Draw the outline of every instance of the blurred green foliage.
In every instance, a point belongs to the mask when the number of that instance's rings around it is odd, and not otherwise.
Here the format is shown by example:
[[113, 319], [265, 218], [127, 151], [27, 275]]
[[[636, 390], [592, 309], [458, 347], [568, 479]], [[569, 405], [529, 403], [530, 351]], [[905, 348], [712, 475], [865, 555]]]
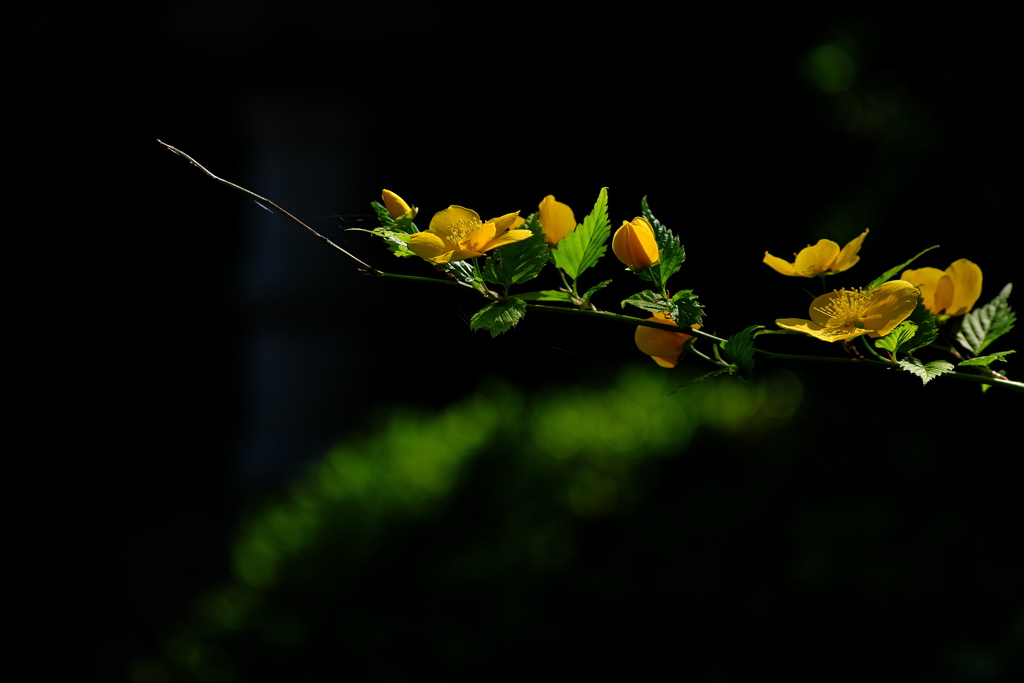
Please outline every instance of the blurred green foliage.
[[[611, 387], [568, 387], [561, 391], [529, 395], [498, 381], [487, 382], [469, 399], [432, 415], [407, 407], [382, 417], [372, 433], [338, 445], [284, 496], [253, 511], [238, 533], [233, 552], [234, 579], [198, 599], [192, 620], [169, 631], [163, 642], [163, 660], [138, 660], [133, 667], [135, 683], [171, 680], [284, 680], [275, 676], [337, 669], [371, 680], [419, 680], [473, 670], [504, 649], [497, 639], [529, 640], [555, 627], [539, 593], [562, 581], [581, 582], [600, 595], [617, 596], [628, 588], [609, 576], [589, 575], [580, 548], [597, 524], [630, 524], [660, 481], [659, 461], [696, 457], [688, 449], [700, 433], [732, 433], [745, 442], [775, 435], [800, 407], [802, 384], [790, 373], [776, 373], [761, 383], [707, 382], [666, 397], [679, 383], [678, 375], [647, 365], [627, 369]], [[656, 545], [671, 519], [659, 519], [654, 526], [635, 529], [644, 544]], [[392, 646], [418, 650], [414, 667], [390, 658]], [[714, 515], [742, 515], [741, 511], [720, 509]]]

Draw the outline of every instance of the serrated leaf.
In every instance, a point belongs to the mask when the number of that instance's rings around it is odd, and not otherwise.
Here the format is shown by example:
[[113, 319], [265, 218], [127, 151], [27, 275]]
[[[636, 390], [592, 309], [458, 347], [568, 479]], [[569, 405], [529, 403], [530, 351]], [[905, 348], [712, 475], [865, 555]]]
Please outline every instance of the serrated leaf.
[[641, 214], [650, 224], [654, 230], [656, 242], [660, 250], [674, 244], [678, 245], [678, 237], [655, 217], [649, 207], [646, 194], [641, 201]]
[[668, 279], [680, 269], [681, 264], [685, 259], [685, 251], [682, 246], [677, 243], [661, 250], [658, 262], [644, 269], [635, 271], [636, 275], [646, 281], [651, 282], [659, 289], [665, 288]]
[[924, 385], [933, 379], [943, 374], [954, 372], [955, 369], [952, 363], [942, 360], [937, 360], [925, 363], [915, 358], [906, 358], [899, 361], [900, 367], [909, 372], [921, 378]]
[[889, 269], [869, 283], [866, 289], [873, 289], [892, 278], [897, 273], [905, 269], [917, 259], [924, 254], [931, 250], [938, 248], [939, 245], [934, 245], [923, 250], [916, 255], [906, 261], [902, 264]]
[[487, 261], [482, 270], [483, 278], [489, 282], [506, 287], [534, 279], [548, 262], [549, 252], [537, 216], [533, 213], [519, 229], [531, 229], [533, 236], [521, 241], [499, 247], [492, 252], [492, 257]]
[[1005, 286], [1000, 293], [993, 300], [981, 307], [971, 311], [964, 316], [960, 331], [956, 336], [958, 342], [974, 354], [979, 354], [994, 341], [1011, 330], [1015, 321], [1015, 314], [1008, 303], [1008, 298], [1012, 290], [1012, 283]]
[[389, 211], [380, 203], [376, 201], [371, 201], [371, 206], [374, 210], [379, 222], [382, 227], [389, 227], [394, 225], [394, 220], [391, 216]]
[[588, 302], [593, 294], [609, 285], [613, 281], [609, 279], [601, 282], [589, 288], [582, 296], [583, 299]]
[[543, 291], [524, 293], [517, 293], [515, 297], [528, 301], [551, 302], [572, 302], [572, 296], [567, 292], [556, 290], [543, 290]]
[[346, 231], [357, 231], [364, 232], [376, 235], [384, 239], [387, 247], [397, 256], [406, 257], [416, 255], [412, 251], [407, 248], [408, 237], [407, 233], [397, 232], [389, 228], [380, 227], [370, 230], [359, 228], [347, 228]]
[[629, 304], [646, 311], [651, 312], [670, 312], [673, 307], [673, 303], [664, 299], [661, 295], [649, 290], [645, 290], [637, 293], [622, 301], [620, 305], [624, 308], [626, 304]]
[[682, 389], [695, 384], [729, 372], [728, 368], [722, 368], [705, 374], [689, 381], [673, 390], [673, 391], [668, 394], [671, 395]]
[[918, 329], [918, 325], [909, 321], [904, 321], [886, 335], [876, 340], [875, 347], [895, 353], [905, 344], [911, 341], [915, 336]]
[[551, 253], [557, 267], [565, 271], [568, 276], [574, 280], [578, 279], [579, 275], [597, 262], [607, 249], [606, 243], [610, 235], [610, 225], [607, 213], [607, 188], [602, 188], [591, 212], [577, 228], [566, 235]]
[[651, 225], [655, 233], [655, 239], [660, 251], [659, 262], [636, 273], [640, 278], [653, 283], [660, 289], [665, 287], [667, 280], [679, 270], [681, 265], [685, 260], [685, 249], [680, 243], [678, 237], [655, 217], [649, 208], [646, 195], [641, 201], [641, 214]]
[[442, 270], [451, 274], [458, 280], [467, 283], [475, 284], [482, 283], [477, 271], [471, 261], [465, 260], [450, 262], [442, 266]]
[[670, 300], [666, 301], [661, 295], [649, 290], [644, 290], [622, 301], [621, 306], [628, 304], [649, 312], [666, 312], [679, 324], [683, 326], [693, 326], [701, 323], [703, 307], [696, 302], [697, 296], [690, 290], [683, 290], [675, 294]]
[[980, 366], [987, 367], [994, 362], [1005, 362], [1006, 356], [1016, 352], [1013, 350], [1009, 350], [1007, 351], [1002, 351], [991, 354], [962, 361], [957, 364], [959, 366]]
[[916, 349], [924, 347], [932, 343], [938, 337], [938, 327], [935, 316], [924, 306], [923, 299], [919, 298], [916, 307], [907, 320], [917, 325], [917, 329], [915, 335], [901, 347], [904, 353], [913, 353]]
[[755, 349], [753, 342], [753, 333], [764, 326], [751, 326], [731, 336], [725, 341], [719, 343], [720, 351], [720, 358], [726, 362], [737, 367], [741, 378], [747, 379], [753, 373]]
[[403, 216], [396, 220], [391, 216], [386, 207], [376, 201], [372, 201], [371, 206], [374, 210], [381, 227], [405, 234], [414, 234], [418, 231], [411, 217]]
[[697, 303], [697, 295], [693, 294], [693, 290], [682, 290], [673, 295], [672, 302], [675, 307], [675, 313], [674, 317], [680, 325], [691, 326], [701, 324], [703, 313], [703, 306]]
[[484, 329], [490, 331], [492, 338], [514, 327], [526, 314], [526, 305], [524, 301], [514, 297], [490, 303], [475, 314], [470, 321], [471, 330], [477, 330]]

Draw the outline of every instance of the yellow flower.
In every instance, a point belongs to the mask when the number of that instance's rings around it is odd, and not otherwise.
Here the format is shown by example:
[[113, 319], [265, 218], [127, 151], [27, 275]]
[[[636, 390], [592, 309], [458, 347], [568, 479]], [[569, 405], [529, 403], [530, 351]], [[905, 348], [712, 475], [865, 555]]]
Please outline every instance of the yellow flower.
[[418, 209], [414, 207], [410, 207], [403, 199], [396, 194], [384, 188], [382, 194], [382, 198], [385, 206], [392, 218], [396, 220], [403, 217], [407, 217], [411, 220], [417, 215]]
[[869, 230], [865, 230], [862, 234], [851, 241], [840, 250], [838, 244], [830, 240], [822, 239], [812, 246], [807, 246], [796, 255], [795, 261], [791, 263], [765, 252], [763, 262], [785, 276], [814, 277], [823, 273], [835, 273], [847, 270], [859, 261], [858, 253], [862, 243]]
[[920, 291], [909, 282], [899, 280], [887, 282], [869, 291], [843, 289], [817, 297], [811, 304], [809, 313], [811, 320], [791, 318], [775, 320], [777, 325], [785, 329], [802, 332], [827, 342], [850, 339], [866, 334], [872, 337], [880, 337], [887, 334], [910, 315], [916, 306]]
[[651, 266], [659, 261], [659, 251], [653, 228], [644, 217], [636, 217], [630, 222], [623, 221], [623, 225], [615, 232], [612, 241], [612, 249], [617, 258], [631, 268], [638, 270]]
[[980, 296], [982, 285], [982, 273], [980, 267], [966, 259], [958, 259], [944, 271], [929, 267], [904, 271], [900, 278], [911, 283], [920, 289], [925, 308], [937, 315], [944, 313], [952, 317], [963, 315], [970, 311]]
[[[671, 368], [677, 364], [679, 359], [693, 344], [695, 338], [689, 334], [642, 326], [638, 326], [635, 335], [635, 342], [640, 351], [650, 356], [659, 366]], [[661, 322], [673, 325], [677, 324], [665, 313], [659, 312], [646, 320]]]
[[548, 195], [539, 203], [539, 220], [545, 234], [545, 241], [554, 246], [571, 231], [577, 226], [572, 209], [566, 204], [556, 201], [553, 195]]
[[411, 236], [407, 245], [409, 249], [422, 258], [440, 264], [483, 256], [484, 252], [531, 237], [533, 233], [527, 229], [512, 229], [517, 222], [519, 211], [483, 222], [476, 212], [464, 207], [453, 205], [433, 216], [428, 231], [420, 232]]

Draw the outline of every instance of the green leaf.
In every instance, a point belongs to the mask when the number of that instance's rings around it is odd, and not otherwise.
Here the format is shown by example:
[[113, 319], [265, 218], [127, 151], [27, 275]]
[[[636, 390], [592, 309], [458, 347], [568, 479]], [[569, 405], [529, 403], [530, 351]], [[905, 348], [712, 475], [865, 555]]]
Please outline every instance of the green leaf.
[[722, 368], [705, 374], [689, 381], [685, 384], [681, 385], [668, 394], [671, 395], [682, 389], [695, 384], [712, 378], [721, 375], [729, 373], [729, 368]]
[[720, 357], [726, 362], [736, 367], [741, 378], [746, 379], [753, 373], [755, 349], [752, 341], [754, 332], [764, 327], [759, 325], [749, 327], [731, 336], [726, 341], [718, 343], [721, 350]]
[[601, 282], [589, 288], [582, 296], [583, 299], [588, 302], [593, 294], [609, 285], [613, 281], [609, 279]]
[[382, 227], [391, 227], [396, 223], [384, 205], [376, 201], [371, 201], [371, 206], [374, 210], [379, 222]]
[[680, 265], [685, 259], [685, 251], [681, 245], [675, 244], [661, 250], [658, 262], [644, 269], [635, 271], [636, 275], [646, 281], [651, 282], [659, 289], [665, 288], [668, 279], [680, 269]]
[[514, 327], [526, 314], [526, 305], [524, 301], [514, 297], [490, 303], [475, 314], [470, 321], [471, 330], [477, 330], [484, 329], [490, 331], [492, 338]]
[[1012, 290], [1012, 283], [1005, 286], [1000, 293], [993, 300], [981, 307], [971, 311], [964, 316], [960, 332], [956, 335], [957, 341], [974, 354], [979, 354], [994, 341], [1011, 330], [1015, 321], [1015, 314], [1008, 303], [1008, 298]]
[[543, 291], [524, 293], [517, 293], [515, 297], [528, 301], [551, 302], [563, 302], [572, 303], [572, 296], [567, 292], [559, 290], [543, 290]]
[[451, 274], [458, 280], [465, 283], [476, 284], [483, 283], [472, 261], [468, 260], [448, 262], [442, 266], [443, 270]]
[[692, 326], [702, 323], [703, 306], [697, 303], [697, 295], [693, 294], [693, 290], [682, 290], [673, 295], [672, 302], [675, 307], [676, 314], [673, 316], [680, 325]]
[[574, 280], [578, 279], [579, 275], [597, 262], [607, 249], [606, 243], [610, 235], [610, 225], [607, 213], [607, 188], [602, 188], [591, 212], [575, 230], [568, 233], [551, 253], [557, 267], [561, 269]]
[[645, 290], [637, 293], [622, 301], [620, 305], [624, 308], [626, 304], [629, 304], [646, 311], [651, 312], [670, 312], [673, 307], [672, 302], [664, 299], [661, 295], [649, 290]]
[[978, 366], [987, 367], [994, 362], [1006, 362], [1005, 357], [1010, 354], [1015, 353], [1014, 349], [1006, 351], [1002, 351], [987, 355], [982, 357], [978, 357], [962, 361], [957, 364], [959, 366]]
[[913, 353], [916, 349], [924, 347], [932, 343], [938, 337], [938, 327], [935, 316], [924, 306], [923, 299], [919, 297], [916, 307], [907, 320], [917, 325], [917, 329], [915, 335], [901, 346], [903, 353]]
[[654, 228], [656, 242], [660, 251], [659, 262], [636, 273], [640, 278], [653, 283], [659, 288], [664, 288], [667, 280], [679, 270], [681, 265], [685, 260], [685, 250], [674, 233], [660, 222], [653, 214], [650, 209], [645, 195], [641, 202], [641, 214]]
[[868, 284], [866, 289], [873, 289], [885, 282], [890, 280], [895, 274], [905, 269], [918, 258], [929, 251], [938, 247], [938, 245], [934, 245], [923, 250], [916, 255], [905, 262], [886, 271]]
[[380, 227], [370, 230], [359, 228], [347, 228], [346, 231], [358, 231], [365, 232], [376, 235], [383, 238], [389, 250], [393, 252], [396, 256], [406, 257], [416, 255], [412, 251], [407, 248], [408, 234], [395, 231], [389, 228]]
[[883, 349], [895, 354], [902, 346], [914, 338], [918, 329], [918, 325], [910, 321], [904, 321], [886, 335], [876, 340], [875, 343], [876, 348]]
[[701, 323], [703, 307], [696, 302], [697, 296], [693, 294], [691, 290], [683, 290], [675, 294], [670, 300], [666, 301], [661, 295], [649, 290], [644, 290], [622, 301], [621, 306], [628, 304], [649, 312], [666, 312], [679, 324], [685, 326], [693, 326]]
[[530, 229], [534, 236], [518, 242], [499, 247], [492, 252], [492, 257], [488, 259], [482, 270], [483, 277], [486, 281], [506, 287], [534, 279], [548, 262], [549, 254], [543, 233], [536, 214], [532, 214], [520, 229]]
[[414, 234], [419, 231], [414, 224], [412, 218], [407, 216], [403, 216], [396, 220], [392, 218], [386, 207], [376, 201], [372, 201], [371, 205], [382, 227], [406, 234]]
[[909, 372], [921, 378], [923, 383], [926, 384], [934, 378], [947, 373], [954, 372], [954, 368], [953, 364], [943, 360], [937, 360], [925, 363], [915, 358], [907, 358], [899, 361], [900, 367]]

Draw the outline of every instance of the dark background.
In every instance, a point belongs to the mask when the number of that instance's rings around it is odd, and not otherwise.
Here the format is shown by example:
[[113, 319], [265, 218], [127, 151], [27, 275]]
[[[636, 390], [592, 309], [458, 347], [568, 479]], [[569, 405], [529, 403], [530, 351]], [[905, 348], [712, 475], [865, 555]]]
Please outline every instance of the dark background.
[[[477, 300], [363, 279], [338, 255], [157, 145], [157, 137], [187, 152], [214, 172], [275, 200], [374, 265], [424, 275], [423, 264], [394, 261], [366, 234], [343, 231], [371, 219], [369, 204], [387, 186], [429, 214], [455, 202], [491, 216], [519, 209], [526, 215], [549, 192], [584, 216], [601, 186], [610, 187], [612, 223], [635, 216], [646, 193], [657, 216], [680, 234], [690, 257], [677, 285], [694, 288], [709, 311], [708, 326], [723, 333], [803, 312], [803, 299], [759, 263], [765, 249], [782, 256], [824, 236], [843, 243], [870, 227], [856, 275], [867, 279], [931, 244], [943, 245], [922, 264], [943, 267], [963, 256], [983, 267], [986, 301], [1019, 272], [1015, 251], [1022, 222], [1017, 66], [1024, 22], [1020, 9], [986, 14], [953, 3], [875, 15], [831, 8], [807, 15], [779, 9], [689, 9], [674, 17], [640, 3], [611, 12], [543, 5], [165, 2], [136, 6], [43, 2], [3, 11], [8, 237], [4, 252], [4, 373], [9, 402], [10, 559], [34, 600], [21, 629], [46, 654], [75, 652], [81, 679], [112, 680], [174, 620], [183, 617], [195, 592], [224, 575], [224, 549], [240, 509], [276, 490], [383, 402], [439, 405], [471, 391], [491, 372], [537, 388], [598, 380], [637, 355], [629, 333], [535, 317], [498, 341], [467, 329]], [[937, 382], [926, 388], [900, 375], [868, 384], [857, 374], [804, 377], [816, 408], [802, 418], [810, 426], [856, 417], [854, 424], [814, 433], [840, 453], [884, 451], [888, 438], [912, 427], [917, 447], [946, 463], [931, 472], [926, 507], [913, 514], [952, 515], [968, 528], [988, 530], [983, 543], [961, 553], [954, 533], [917, 620], [883, 632], [887, 641], [926, 641], [942, 605], [978, 604], [971, 558], [986, 554], [1004, 578], [986, 606], [959, 627], [981, 652], [998, 638], [1021, 638], [1022, 594], [1012, 551], [1022, 532], [1014, 426], [999, 419], [1020, 412], [1017, 395]], [[959, 680], [1007, 680], [1021, 660], [990, 655], [991, 665], [931, 673]], [[850, 496], [863, 475], [831, 483]], [[818, 470], [796, 474], [812, 491]], [[709, 640], [726, 653], [732, 634]], [[976, 488], [953, 506], [967, 481]], [[897, 647], [890, 658], [914, 661]]]

